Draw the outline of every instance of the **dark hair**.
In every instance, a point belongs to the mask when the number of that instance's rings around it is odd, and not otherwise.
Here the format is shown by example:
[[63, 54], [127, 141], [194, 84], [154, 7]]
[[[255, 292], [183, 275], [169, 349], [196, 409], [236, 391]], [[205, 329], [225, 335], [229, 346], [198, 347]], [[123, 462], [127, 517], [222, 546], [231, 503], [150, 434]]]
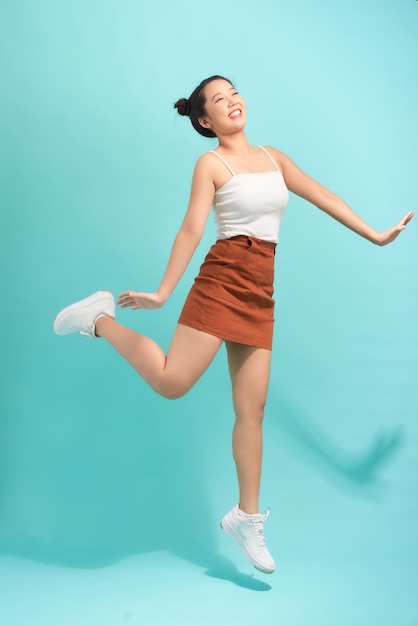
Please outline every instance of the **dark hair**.
[[215, 80], [224, 80], [232, 84], [230, 80], [220, 75], [214, 75], [202, 81], [193, 92], [188, 99], [184, 98], [179, 99], [174, 105], [180, 115], [189, 117], [193, 126], [198, 133], [206, 137], [216, 137], [216, 134], [210, 129], [204, 127], [199, 123], [198, 118], [206, 115], [206, 98], [204, 92], [205, 87], [211, 82]]

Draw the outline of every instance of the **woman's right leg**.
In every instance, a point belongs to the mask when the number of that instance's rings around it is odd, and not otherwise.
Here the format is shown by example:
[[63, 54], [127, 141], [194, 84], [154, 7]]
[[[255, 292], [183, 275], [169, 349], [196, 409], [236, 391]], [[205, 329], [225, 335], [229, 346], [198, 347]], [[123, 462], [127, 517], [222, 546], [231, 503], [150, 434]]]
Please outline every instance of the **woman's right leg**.
[[166, 357], [161, 348], [150, 338], [121, 325], [111, 318], [105, 316], [98, 319], [95, 326], [96, 334], [103, 338], [117, 350], [152, 388], [162, 396], [172, 399], [178, 398], [185, 394], [198, 380], [213, 360], [222, 343], [221, 339], [209, 334], [184, 325], [178, 324]]

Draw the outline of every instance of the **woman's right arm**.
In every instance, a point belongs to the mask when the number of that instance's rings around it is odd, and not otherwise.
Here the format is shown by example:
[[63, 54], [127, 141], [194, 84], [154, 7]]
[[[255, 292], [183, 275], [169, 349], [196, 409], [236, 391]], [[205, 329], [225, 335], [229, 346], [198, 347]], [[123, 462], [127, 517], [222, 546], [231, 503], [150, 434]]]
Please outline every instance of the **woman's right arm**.
[[157, 292], [151, 293], [146, 293], [126, 291], [119, 295], [118, 305], [124, 308], [138, 309], [142, 308], [149, 309], [159, 308], [165, 303], [185, 271], [202, 236], [208, 217], [212, 203], [215, 190], [211, 165], [213, 160], [205, 154], [197, 161], [193, 176], [189, 205], [183, 222], [173, 244], [167, 267]]

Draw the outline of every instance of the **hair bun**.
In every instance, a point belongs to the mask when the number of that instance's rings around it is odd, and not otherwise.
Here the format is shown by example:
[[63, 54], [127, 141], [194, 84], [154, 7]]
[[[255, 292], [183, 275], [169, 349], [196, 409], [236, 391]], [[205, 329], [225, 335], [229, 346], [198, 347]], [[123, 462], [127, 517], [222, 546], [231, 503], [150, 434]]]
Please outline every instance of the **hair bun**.
[[174, 104], [174, 108], [176, 108], [178, 113], [183, 116], [189, 116], [190, 114], [190, 110], [189, 101], [185, 98], [181, 98]]

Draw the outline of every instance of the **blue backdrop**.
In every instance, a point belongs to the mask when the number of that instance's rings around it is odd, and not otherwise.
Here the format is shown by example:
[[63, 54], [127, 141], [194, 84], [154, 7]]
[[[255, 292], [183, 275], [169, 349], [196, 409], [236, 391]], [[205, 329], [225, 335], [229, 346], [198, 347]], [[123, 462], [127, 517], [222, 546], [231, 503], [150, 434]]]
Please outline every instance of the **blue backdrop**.
[[[413, 0], [353, 0], [349, 3], [272, 0], [203, 3], [179, 2], [18, 0], [0, 7], [0, 72], [1, 344], [2, 368], [0, 408], [0, 616], [6, 625], [79, 626], [130, 624], [246, 624], [266, 615], [286, 625], [416, 626], [417, 526], [418, 385], [417, 332], [417, 229], [414, 221], [395, 243], [382, 250], [361, 239], [294, 195], [284, 217], [277, 257], [276, 297], [277, 307], [272, 377], [266, 420], [262, 506], [273, 508], [265, 533], [280, 568], [273, 578], [252, 577], [251, 569], [218, 530], [218, 519], [236, 503], [237, 494], [230, 442], [233, 419], [224, 350], [189, 396], [173, 403], [157, 397], [105, 343], [77, 337], [56, 338], [51, 323], [58, 309], [100, 288], [145, 291], [158, 287], [173, 239], [185, 213], [194, 160], [217, 143], [200, 137], [172, 108], [177, 98], [188, 95], [202, 78], [218, 72], [232, 78], [248, 103], [248, 140], [282, 149], [304, 170], [341, 196], [375, 228], [386, 229], [417, 204], [417, 84], [416, 76], [418, 3]], [[190, 267], [166, 307], [156, 312], [120, 312], [119, 321], [150, 335], [167, 348], [188, 288], [215, 234], [211, 221]]]

